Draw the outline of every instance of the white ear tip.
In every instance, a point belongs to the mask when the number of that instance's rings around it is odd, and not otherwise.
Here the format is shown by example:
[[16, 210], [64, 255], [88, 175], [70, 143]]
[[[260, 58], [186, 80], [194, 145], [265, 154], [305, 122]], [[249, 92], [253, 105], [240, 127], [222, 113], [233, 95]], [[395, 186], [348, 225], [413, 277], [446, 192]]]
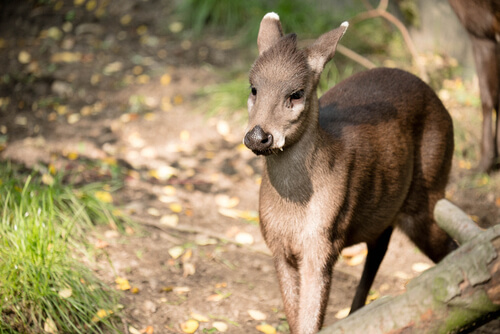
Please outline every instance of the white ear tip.
[[343, 27], [344, 27], [348, 28], [349, 24], [348, 21], [344, 21], [341, 25]]
[[274, 12], [270, 12], [266, 14], [263, 19], [266, 19], [267, 18], [275, 20], [279, 20], [279, 15]]

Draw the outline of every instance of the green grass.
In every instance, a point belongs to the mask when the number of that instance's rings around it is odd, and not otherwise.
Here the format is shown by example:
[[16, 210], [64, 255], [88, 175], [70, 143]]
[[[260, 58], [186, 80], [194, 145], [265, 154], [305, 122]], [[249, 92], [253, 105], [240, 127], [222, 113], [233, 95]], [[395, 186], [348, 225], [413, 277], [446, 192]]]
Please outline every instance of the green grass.
[[96, 183], [76, 189], [62, 182], [62, 175], [41, 174], [36, 172], [27, 173], [5, 162], [0, 162], [0, 333], [47, 333], [54, 325], [59, 333], [103, 333], [106, 329], [119, 332], [116, 326], [117, 318], [108, 311], [117, 312], [118, 294], [96, 278], [93, 272], [79, 261], [85, 254], [87, 247], [85, 234], [97, 223], [123, 225], [113, 212], [113, 206], [103, 201], [104, 185]]

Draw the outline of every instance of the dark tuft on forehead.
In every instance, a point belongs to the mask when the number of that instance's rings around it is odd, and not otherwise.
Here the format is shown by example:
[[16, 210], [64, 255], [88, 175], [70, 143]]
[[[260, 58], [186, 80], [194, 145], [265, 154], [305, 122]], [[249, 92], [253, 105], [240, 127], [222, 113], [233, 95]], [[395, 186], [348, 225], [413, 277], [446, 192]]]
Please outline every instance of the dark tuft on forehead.
[[258, 57], [250, 71], [250, 77], [251, 81], [255, 76], [263, 74], [267, 77], [279, 81], [297, 80], [302, 82], [306, 80], [310, 72], [305, 52], [297, 48], [296, 34], [289, 34], [280, 38], [277, 43], [264, 52], [261, 56]]

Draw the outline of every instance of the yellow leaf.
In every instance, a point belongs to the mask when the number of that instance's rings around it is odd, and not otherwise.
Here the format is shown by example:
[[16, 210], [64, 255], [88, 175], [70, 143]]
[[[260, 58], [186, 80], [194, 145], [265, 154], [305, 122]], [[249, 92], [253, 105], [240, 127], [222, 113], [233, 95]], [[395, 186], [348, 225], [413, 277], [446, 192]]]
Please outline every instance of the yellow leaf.
[[86, 7], [87, 11], [91, 11], [95, 9], [97, 5], [97, 4], [96, 0], [89, 0], [86, 5]]
[[170, 98], [166, 97], [162, 97], [161, 102], [161, 109], [166, 112], [171, 111], [173, 107], [170, 101]]
[[55, 175], [56, 171], [56, 168], [55, 167], [52, 163], [48, 165], [48, 169], [50, 174]]
[[77, 6], [81, 6], [84, 2], [85, 4], [85, 0], [74, 0], [74, 5]]
[[144, 119], [148, 121], [152, 121], [155, 120], [156, 116], [157, 115], [151, 112], [150, 113], [146, 113], [144, 116]]
[[213, 328], [220, 332], [226, 332], [228, 329], [228, 325], [226, 323], [218, 321], [216, 321], [212, 323]]
[[138, 292], [140, 291], [138, 287], [134, 287], [131, 289], [131, 293], [134, 294], [140, 293]]
[[146, 334], [152, 334], [154, 333], [154, 329], [153, 326], [148, 326], [142, 331], [140, 331]]
[[106, 203], [112, 203], [113, 201], [112, 195], [109, 192], [105, 191], [96, 191], [95, 193], [95, 197], [100, 201]]
[[170, 185], [166, 186], [165, 185], [162, 189], [163, 193], [168, 196], [172, 196], [176, 194], [176, 188]]
[[182, 257], [182, 261], [184, 262], [187, 262], [192, 257], [192, 253], [193, 253], [191, 248], [189, 248], [189, 250], [188, 248]]
[[129, 282], [126, 278], [118, 277], [115, 279], [116, 287], [117, 289], [122, 290], [127, 290], [131, 289], [130, 283]]
[[431, 265], [427, 263], [423, 263], [419, 262], [420, 263], [414, 263], [412, 266], [412, 270], [416, 272], [420, 273], [424, 271], [425, 271], [431, 267]]
[[178, 225], [179, 219], [178, 215], [173, 214], [171, 215], [163, 215], [160, 220], [160, 223], [167, 226], [174, 227]]
[[376, 290], [370, 290], [369, 295], [367, 297], [367, 303], [369, 303], [379, 298], [380, 296], [380, 292]]
[[68, 111], [68, 109], [66, 105], [59, 105], [55, 107], [56, 112], [60, 115], [65, 115]]
[[54, 184], [54, 178], [49, 174], [43, 174], [42, 177], [42, 183], [43, 183], [50, 186]]
[[161, 84], [161, 85], [165, 86], [169, 84], [170, 84], [171, 80], [171, 76], [169, 74], [165, 74], [163, 75], [162, 76], [160, 80]]
[[350, 309], [351, 308], [345, 308], [340, 310], [335, 314], [335, 318], [339, 319], [343, 319], [347, 317], [349, 315]]
[[174, 104], [175, 105], [179, 105], [183, 103], [183, 97], [180, 95], [176, 95], [173, 100]]
[[181, 131], [180, 135], [180, 139], [183, 141], [188, 141], [190, 138], [190, 133], [186, 130], [182, 130], [184, 131]]
[[359, 254], [349, 258], [345, 258], [345, 261], [348, 266], [356, 266], [360, 264], [365, 260], [366, 256], [366, 254]]
[[28, 52], [23, 50], [18, 55], [18, 61], [22, 64], [26, 64], [30, 62], [31, 60], [31, 56]]
[[169, 255], [174, 259], [176, 259], [180, 257], [184, 252], [184, 249], [180, 246], [176, 246], [171, 248], [168, 250]]
[[122, 16], [120, 20], [120, 23], [125, 26], [126, 25], [128, 25], [131, 21], [132, 18], [131, 15], [127, 14], [123, 16]]
[[183, 277], [187, 277], [195, 274], [196, 270], [194, 264], [190, 263], [183, 263]]
[[199, 322], [197, 320], [191, 319], [185, 322], [180, 325], [181, 329], [184, 333], [189, 333], [187, 334], [193, 333], [197, 330], [199, 326]]
[[71, 63], [80, 61], [82, 58], [82, 54], [78, 52], [72, 53], [74, 52], [58, 52], [60, 53], [55, 53], [51, 55], [51, 62], [56, 63], [66, 62], [67, 63]]
[[182, 205], [178, 203], [173, 203], [169, 205], [170, 210], [175, 213], [180, 213], [182, 210]]
[[67, 158], [70, 160], [76, 160], [78, 157], [78, 153], [74, 152], [70, 152], [69, 154], [68, 152]]
[[112, 314], [113, 314], [113, 312], [112, 310], [108, 310], [100, 309], [92, 319], [93, 322], [97, 322], [106, 317]]
[[147, 33], [148, 29], [149, 28], [145, 25], [143, 25], [139, 26], [136, 30], [138, 35], [143, 35]]
[[67, 289], [63, 289], [59, 291], [58, 295], [63, 298], [67, 298], [71, 297], [72, 293], [72, 289], [70, 288], [65, 288]]
[[80, 114], [74, 113], [69, 115], [67, 120], [69, 124], [73, 124], [77, 123], [80, 119]]
[[248, 313], [252, 319], [259, 321], [262, 321], [266, 319], [268, 317], [263, 312], [256, 310], [248, 310]]
[[209, 322], [209, 318], [203, 315], [196, 313], [192, 312], [190, 315], [193, 319], [198, 321], [199, 322]]
[[268, 324], [264, 324], [256, 326], [256, 329], [261, 332], [267, 334], [274, 334], [276, 333], [276, 329], [272, 326]]
[[51, 318], [47, 318], [44, 324], [44, 331], [48, 333], [53, 334], [58, 333], [57, 327], [55, 323]]
[[143, 75], [139, 75], [136, 79], [136, 82], [139, 84], [145, 84], [149, 83], [150, 79], [150, 77], [148, 75], [144, 74]]
[[216, 204], [221, 207], [228, 208], [232, 208], [239, 204], [240, 201], [238, 197], [229, 197], [228, 195], [222, 194], [217, 194], [215, 197]]
[[134, 75], [138, 75], [142, 74], [144, 70], [142, 66], [141, 66], [138, 65], [134, 66], [132, 71]]
[[157, 217], [161, 215], [158, 209], [152, 207], [147, 209], [147, 212], [149, 215]]

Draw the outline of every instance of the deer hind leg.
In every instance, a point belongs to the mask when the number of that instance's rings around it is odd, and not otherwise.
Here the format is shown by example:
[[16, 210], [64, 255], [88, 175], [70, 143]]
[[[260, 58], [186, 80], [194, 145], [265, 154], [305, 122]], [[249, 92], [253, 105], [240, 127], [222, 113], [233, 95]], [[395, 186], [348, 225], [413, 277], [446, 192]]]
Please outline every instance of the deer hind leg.
[[381, 234], [373, 244], [368, 244], [368, 252], [360, 282], [357, 288], [356, 293], [351, 306], [350, 315], [354, 312], [365, 305], [367, 296], [371, 287], [377, 272], [386, 253], [393, 230], [393, 228], [389, 227]]

